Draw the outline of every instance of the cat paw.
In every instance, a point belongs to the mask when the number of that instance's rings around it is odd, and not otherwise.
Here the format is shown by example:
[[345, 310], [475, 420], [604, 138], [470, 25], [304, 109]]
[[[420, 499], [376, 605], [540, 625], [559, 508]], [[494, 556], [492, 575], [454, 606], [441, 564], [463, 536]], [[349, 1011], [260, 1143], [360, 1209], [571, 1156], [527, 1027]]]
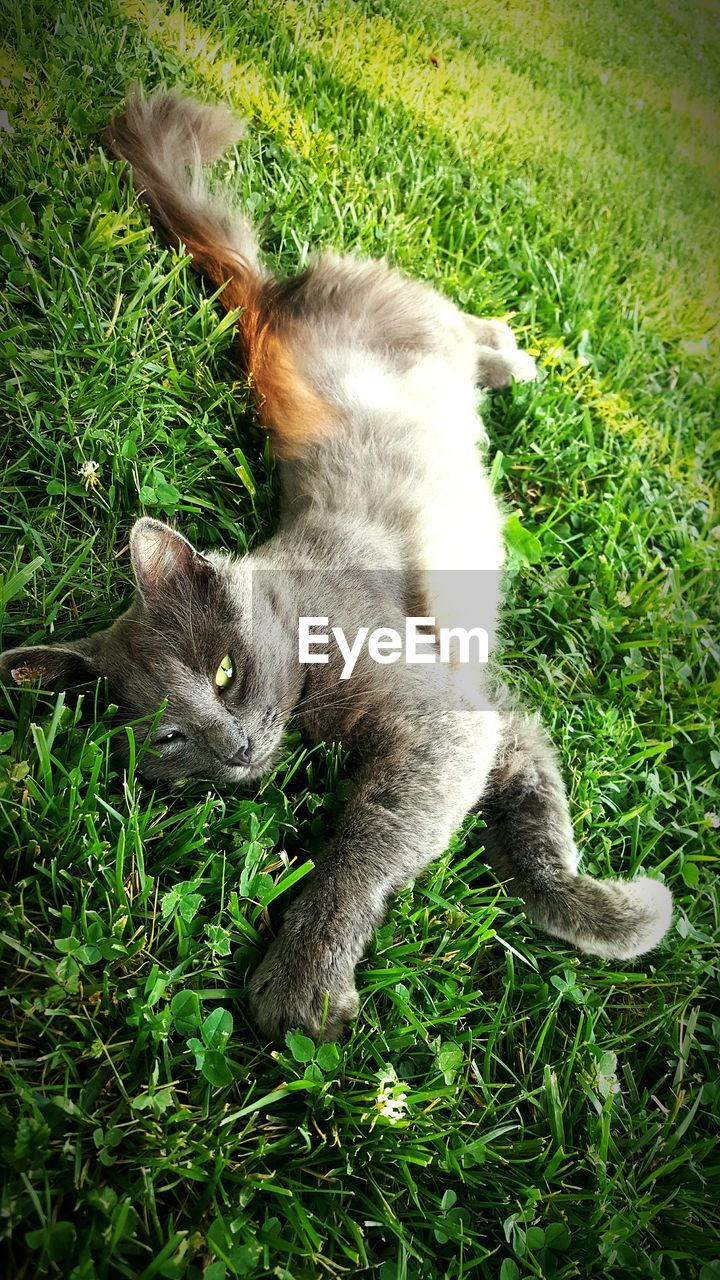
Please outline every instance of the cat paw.
[[517, 349], [509, 360], [510, 372], [512, 379], [517, 382], [530, 382], [536, 380], [538, 373], [537, 366], [535, 361], [525, 350]]
[[359, 1003], [352, 968], [315, 961], [309, 963], [307, 957], [299, 959], [284, 947], [282, 936], [274, 943], [251, 979], [249, 986], [251, 1008], [254, 1019], [261, 1031], [272, 1041], [283, 1043], [288, 1029], [299, 1028], [317, 1041], [333, 1041], [339, 1038], [347, 1022], [356, 1017]]
[[492, 390], [498, 390], [510, 386], [512, 381], [521, 382], [533, 381], [537, 376], [537, 367], [532, 357], [526, 352], [516, 348], [509, 350], [499, 350], [489, 347], [479, 347], [477, 360], [478, 380], [481, 387]]

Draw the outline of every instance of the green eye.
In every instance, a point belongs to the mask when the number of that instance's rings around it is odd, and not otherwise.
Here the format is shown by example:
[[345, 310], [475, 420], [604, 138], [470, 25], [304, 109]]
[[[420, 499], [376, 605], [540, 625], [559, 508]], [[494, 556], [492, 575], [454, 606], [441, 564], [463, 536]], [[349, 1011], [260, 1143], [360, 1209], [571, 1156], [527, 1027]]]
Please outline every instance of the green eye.
[[234, 667], [231, 655], [227, 654], [222, 659], [215, 674], [215, 684], [217, 689], [223, 689], [229, 686], [234, 677]]

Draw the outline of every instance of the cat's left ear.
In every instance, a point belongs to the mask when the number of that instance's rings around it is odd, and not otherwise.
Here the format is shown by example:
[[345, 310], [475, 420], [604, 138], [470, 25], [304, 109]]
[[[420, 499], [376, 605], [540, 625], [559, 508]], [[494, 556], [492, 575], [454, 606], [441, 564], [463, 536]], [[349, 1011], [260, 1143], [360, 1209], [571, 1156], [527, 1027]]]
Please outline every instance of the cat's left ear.
[[0, 655], [0, 681], [7, 683], [13, 682], [20, 686], [40, 683], [44, 686], [58, 685], [62, 688], [95, 680], [103, 673], [100, 666], [97, 646], [92, 637], [76, 643], [71, 642], [51, 645], [30, 645], [8, 650]]
[[153, 600], [168, 590], [184, 585], [189, 581], [209, 581], [214, 574], [213, 566], [187, 539], [166, 524], [148, 517], [143, 517], [135, 523], [130, 535], [130, 546], [132, 566], [139, 591], [146, 600]]

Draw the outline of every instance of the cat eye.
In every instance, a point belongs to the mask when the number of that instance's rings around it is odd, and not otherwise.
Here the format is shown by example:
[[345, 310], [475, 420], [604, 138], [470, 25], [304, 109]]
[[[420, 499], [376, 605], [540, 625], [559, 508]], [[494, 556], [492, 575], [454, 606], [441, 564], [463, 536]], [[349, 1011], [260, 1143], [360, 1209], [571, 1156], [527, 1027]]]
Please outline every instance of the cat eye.
[[228, 687], [234, 678], [234, 666], [232, 658], [230, 654], [226, 654], [222, 659], [218, 667], [214, 677], [215, 685], [218, 690], [222, 690]]
[[186, 740], [185, 736], [180, 730], [170, 730], [158, 733], [153, 739], [154, 746], [169, 744], [180, 743]]

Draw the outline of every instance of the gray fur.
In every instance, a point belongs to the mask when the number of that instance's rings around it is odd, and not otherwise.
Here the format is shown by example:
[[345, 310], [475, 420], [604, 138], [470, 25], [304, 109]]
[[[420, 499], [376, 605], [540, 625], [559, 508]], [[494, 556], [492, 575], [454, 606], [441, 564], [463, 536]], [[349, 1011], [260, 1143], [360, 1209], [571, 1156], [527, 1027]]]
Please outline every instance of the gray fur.
[[[503, 555], [500, 516], [475, 446], [483, 427], [476, 415], [476, 386], [499, 387], [534, 375], [534, 365], [504, 323], [465, 315], [427, 285], [407, 280], [385, 265], [325, 254], [290, 281], [275, 280], [263, 270], [250, 224], [212, 201], [199, 167], [238, 135], [239, 125], [222, 109], [201, 106], [174, 94], [132, 99], [110, 129], [111, 146], [129, 165], [166, 237], [188, 244], [197, 266], [236, 292], [226, 305], [243, 305], [239, 328], [244, 358], [262, 370], [269, 404], [275, 375], [266, 352], [280, 352], [284, 393], [297, 387], [295, 403], [277, 397], [267, 423], [282, 453], [286, 443], [281, 405], [291, 405], [292, 447], [280, 464], [282, 511], [278, 532], [260, 549], [238, 561], [221, 552], [201, 554], [170, 528], [145, 518], [133, 527], [132, 557], [138, 590], [130, 610], [109, 630], [77, 644], [12, 650], [0, 658], [0, 674], [65, 683], [106, 675], [122, 717], [148, 738], [142, 766], [151, 781], [201, 775], [231, 782], [255, 782], [272, 764], [291, 716], [312, 742], [342, 737], [358, 761], [354, 791], [337, 832], [250, 983], [251, 1000], [259, 1027], [275, 1038], [295, 1024], [318, 1036], [335, 1036], [357, 1009], [354, 970], [394, 894], [443, 851], [465, 814], [478, 805], [488, 822], [487, 853], [542, 927], [590, 953], [625, 959], [657, 945], [671, 923], [671, 897], [662, 884], [649, 880], [597, 882], [579, 873], [566, 795], [554, 752], [537, 726], [517, 713], [481, 668], [378, 666], [363, 654], [350, 682], [341, 683], [337, 656], [326, 666], [301, 667], [297, 653], [297, 615], [326, 615], [351, 636], [359, 626], [401, 626], [407, 614], [428, 614], [452, 626], [468, 604], [448, 570], [466, 570], [477, 584], [470, 612], [494, 635]], [[219, 694], [212, 675], [226, 652], [236, 665], [234, 684]], [[167, 728], [183, 732], [184, 742], [157, 742]], [[165, 698], [161, 724], [147, 728]]]

